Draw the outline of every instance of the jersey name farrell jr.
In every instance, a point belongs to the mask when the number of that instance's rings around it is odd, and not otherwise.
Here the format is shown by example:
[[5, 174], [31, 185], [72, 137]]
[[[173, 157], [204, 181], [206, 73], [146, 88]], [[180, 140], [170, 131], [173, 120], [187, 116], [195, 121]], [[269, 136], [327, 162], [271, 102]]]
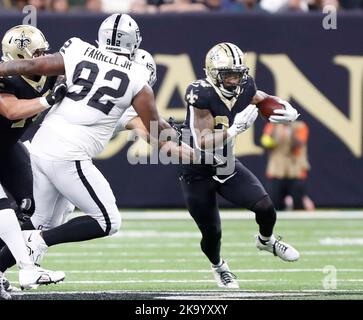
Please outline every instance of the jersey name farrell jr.
[[84, 55], [90, 58], [108, 63], [114, 65], [125, 68], [129, 70], [132, 64], [131, 62], [126, 60], [123, 65], [120, 65], [118, 62], [118, 56], [112, 56], [106, 55], [100, 51], [94, 48], [90, 47], [88, 47], [85, 52]]

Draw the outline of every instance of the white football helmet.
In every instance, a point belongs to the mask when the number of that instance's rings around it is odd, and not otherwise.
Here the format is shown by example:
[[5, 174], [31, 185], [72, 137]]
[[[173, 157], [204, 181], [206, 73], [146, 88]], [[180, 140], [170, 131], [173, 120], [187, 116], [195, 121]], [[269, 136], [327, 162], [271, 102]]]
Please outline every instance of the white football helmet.
[[[216, 45], [210, 49], [206, 56], [205, 65], [206, 78], [215, 85], [225, 96], [230, 97], [237, 95], [241, 92], [241, 88], [243, 84], [247, 79], [248, 75], [248, 68], [245, 61], [245, 54], [235, 44], [224, 42]], [[239, 84], [236, 86], [226, 86], [224, 83], [224, 79], [229, 75], [239, 76]]]
[[138, 48], [142, 40], [138, 26], [134, 19], [133, 19], [127, 14], [113, 14], [104, 20], [101, 25], [98, 32], [98, 45], [100, 49], [104, 49], [111, 52], [122, 54], [126, 54], [133, 58], [135, 52]]
[[157, 79], [156, 72], [156, 64], [151, 54], [148, 52], [142, 49], [138, 49], [136, 52], [134, 59], [135, 62], [146, 67], [148, 74], [148, 84], [152, 87], [155, 83]]
[[8, 30], [5, 34], [2, 40], [2, 60], [5, 61], [20, 59], [30, 59], [34, 57], [38, 56], [49, 50], [49, 45], [45, 37], [42, 32], [38, 29], [30, 25], [18, 25]]

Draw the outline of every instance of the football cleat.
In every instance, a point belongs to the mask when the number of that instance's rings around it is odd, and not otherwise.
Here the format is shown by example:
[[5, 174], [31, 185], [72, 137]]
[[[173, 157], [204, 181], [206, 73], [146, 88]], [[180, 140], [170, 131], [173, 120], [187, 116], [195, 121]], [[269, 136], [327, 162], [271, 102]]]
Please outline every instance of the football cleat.
[[60, 271], [52, 271], [43, 269], [39, 267], [33, 267], [31, 268], [24, 268], [19, 270], [19, 283], [22, 290], [27, 289], [36, 289], [39, 285], [43, 285], [54, 284], [64, 280], [65, 276], [64, 272]]
[[0, 300], [10, 300], [12, 298], [10, 294], [7, 292], [6, 287], [10, 286], [9, 285], [9, 281], [5, 278], [6, 277], [0, 276]]
[[280, 241], [281, 237], [280, 236], [277, 240], [273, 234], [270, 239], [265, 243], [267, 244], [262, 243], [258, 235], [256, 235], [256, 247], [260, 250], [265, 250], [281, 258], [282, 260], [291, 262], [294, 261], [298, 260], [300, 256], [299, 252], [293, 247], [290, 245], [284, 242]]
[[213, 272], [214, 277], [218, 285], [218, 287], [222, 288], [233, 289], [238, 289], [239, 285], [236, 279], [236, 277], [230, 270], [226, 261], [223, 261], [222, 265], [218, 267], [212, 265], [211, 268]]
[[6, 277], [2, 276], [0, 281], [2, 282], [2, 285], [6, 292], [15, 292], [20, 291], [20, 289], [16, 287], [11, 285], [9, 281]]
[[34, 263], [35, 264], [39, 266], [42, 259], [47, 251], [48, 247], [45, 242], [41, 235], [41, 230], [31, 230], [27, 231], [22, 231], [23, 236], [28, 252], [30, 258]]

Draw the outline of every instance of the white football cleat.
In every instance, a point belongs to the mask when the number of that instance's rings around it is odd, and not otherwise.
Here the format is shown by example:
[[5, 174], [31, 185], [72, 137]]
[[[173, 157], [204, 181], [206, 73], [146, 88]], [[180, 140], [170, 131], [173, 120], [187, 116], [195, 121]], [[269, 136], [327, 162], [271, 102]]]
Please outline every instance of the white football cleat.
[[61, 271], [52, 271], [43, 269], [37, 266], [30, 268], [24, 268], [19, 270], [19, 283], [22, 290], [27, 289], [36, 289], [39, 285], [43, 285], [54, 284], [64, 280], [65, 276], [65, 273]]
[[282, 260], [291, 262], [294, 261], [298, 260], [300, 256], [299, 252], [293, 247], [290, 245], [284, 242], [280, 241], [281, 237], [280, 236], [277, 240], [274, 235], [272, 235], [269, 241], [265, 244], [262, 243], [258, 235], [256, 235], [256, 247], [260, 250], [265, 250], [281, 258]]
[[7, 279], [5, 277], [1, 276], [0, 277], [0, 300], [10, 300], [12, 298], [10, 294], [7, 292], [6, 287], [8, 287], [9, 283]]
[[238, 289], [239, 285], [236, 279], [236, 277], [230, 270], [226, 261], [223, 261], [222, 265], [218, 267], [212, 265], [211, 268], [213, 272], [214, 277], [218, 285], [218, 287], [222, 288], [233, 289]]
[[42, 259], [47, 251], [48, 247], [40, 234], [42, 230], [28, 230], [26, 231], [22, 231], [23, 236], [28, 252], [30, 258], [34, 263], [35, 264], [39, 266]]

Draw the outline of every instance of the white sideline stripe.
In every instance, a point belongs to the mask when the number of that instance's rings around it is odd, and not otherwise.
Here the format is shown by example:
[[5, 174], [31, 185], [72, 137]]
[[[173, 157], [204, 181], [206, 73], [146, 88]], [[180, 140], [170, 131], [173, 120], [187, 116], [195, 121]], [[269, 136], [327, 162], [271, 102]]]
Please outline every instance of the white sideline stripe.
[[336, 246], [353, 245], [363, 245], [363, 238], [335, 238], [327, 237], [329, 238], [320, 239], [319, 242], [323, 245], [328, 245], [332, 246], [332, 245]]
[[[128, 259], [126, 261], [119, 259], [107, 259], [107, 264], [115, 263], [121, 266], [125, 265], [125, 263], [167, 263], [174, 262], [183, 263], [190, 263], [192, 260], [184, 259]], [[85, 263], [104, 264], [105, 259], [86, 259], [88, 260], [80, 259], [72, 259], [71, 261], [68, 259], [50, 259], [46, 261], [55, 264], [65, 264], [63, 263], [69, 264], [70, 262], [73, 264], [83, 264]], [[342, 258], [334, 258], [334, 262], [341, 261], [347, 261], [362, 262], [363, 258], [349, 257]], [[228, 258], [228, 262], [233, 262], [240, 263], [242, 259], [236, 258]], [[304, 257], [304, 262], [308, 261], [312, 261], [316, 262], [316, 259], [312, 259]], [[270, 261], [271, 257], [266, 257], [266, 261]], [[264, 261], [260, 256], [261, 261]]]
[[[46, 254], [46, 258], [49, 257], [83, 257], [104, 256], [108, 257], [111, 256], [115, 257], [144, 256], [155, 256], [155, 252], [136, 252], [132, 253], [126, 252], [111, 252], [107, 253], [100, 251], [94, 252], [51, 252]], [[360, 254], [360, 251], [347, 251], [341, 250], [343, 251], [302, 251], [300, 255], [308, 255], [312, 256], [325, 255], [353, 255]], [[266, 252], [261, 252], [257, 250], [253, 252], [228, 252], [228, 256], [247, 256], [266, 255]], [[203, 253], [201, 252], [196, 253], [192, 252], [188, 253], [183, 253], [173, 252], [170, 254], [174, 257], [175, 256], [193, 256], [204, 257]]]
[[[191, 243], [170, 242], [166, 243], [120, 243], [114, 244], [90, 243], [86, 243], [78, 245], [78, 247], [85, 248], [98, 248], [102, 249], [127, 248], [172, 248], [199, 248], [199, 242]], [[294, 246], [306, 247], [306, 246], [310, 247], [333, 246], [341, 246], [337, 243], [319, 243], [319, 239], [315, 242], [302, 242], [294, 241]], [[241, 247], [254, 248], [254, 243], [246, 242], [227, 242], [223, 243], [223, 247], [227, 248], [228, 247], [234, 247], [232, 248]]]
[[[127, 269], [123, 269], [107, 270], [70, 270], [64, 269], [63, 271], [70, 274], [105, 274], [126, 273], [209, 273], [212, 271], [209, 269], [138, 269]], [[244, 273], [288, 273], [311, 272], [321, 272], [325, 271], [321, 268], [299, 268], [297, 269], [233, 269], [233, 272]], [[345, 269], [337, 269], [336, 272], [363, 272], [363, 269], [354, 269], [349, 268]], [[8, 271], [8, 273], [18, 273], [18, 271]]]
[[[305, 219], [309, 220], [322, 219], [363, 219], [363, 211], [343, 211], [333, 210], [331, 211], [313, 211], [309, 212], [305, 211], [290, 211], [278, 212], [278, 219]], [[125, 210], [120, 209], [120, 212], [123, 218], [127, 220], [164, 220], [190, 220], [192, 219], [187, 210], [173, 210], [169, 211], [161, 210], [159, 212], [141, 211]], [[222, 219], [247, 219], [254, 220], [254, 215], [251, 211], [227, 210], [221, 210], [221, 215]]]

